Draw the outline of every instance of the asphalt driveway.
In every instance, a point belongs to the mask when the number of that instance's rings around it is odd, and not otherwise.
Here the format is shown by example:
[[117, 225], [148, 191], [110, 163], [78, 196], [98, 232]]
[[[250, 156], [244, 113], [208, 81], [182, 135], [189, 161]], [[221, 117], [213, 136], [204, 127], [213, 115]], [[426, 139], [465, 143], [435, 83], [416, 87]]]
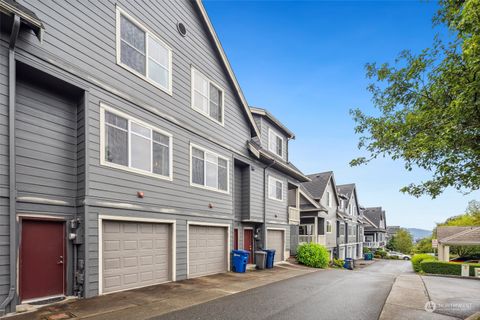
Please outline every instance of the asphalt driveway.
[[333, 269], [308, 274], [278, 282], [225, 297], [192, 307], [160, 316], [150, 318], [159, 320], [210, 319], [305, 319], [336, 319], [369, 320], [378, 318], [395, 279], [399, 274], [412, 272], [410, 261], [383, 260], [356, 271], [340, 270]]

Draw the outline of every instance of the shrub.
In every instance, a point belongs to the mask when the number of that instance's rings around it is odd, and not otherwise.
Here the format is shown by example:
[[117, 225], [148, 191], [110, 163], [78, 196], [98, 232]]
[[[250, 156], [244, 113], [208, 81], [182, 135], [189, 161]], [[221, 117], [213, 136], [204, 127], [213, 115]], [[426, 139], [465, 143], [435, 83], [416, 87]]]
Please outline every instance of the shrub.
[[313, 243], [306, 243], [308, 244], [303, 244], [298, 247], [297, 254], [297, 258], [298, 262], [307, 266], [318, 268], [327, 268], [328, 266], [330, 255], [326, 248], [321, 245]]
[[336, 259], [334, 258], [332, 262], [332, 266], [335, 267], [339, 268], [343, 268], [344, 264], [344, 260], [340, 259]]
[[[423, 272], [433, 274], [457, 275], [460, 276], [461, 274], [461, 263], [449, 262], [435, 261], [427, 260], [420, 263], [421, 269]], [[480, 264], [470, 264], [469, 272], [470, 276], [474, 276], [474, 268], [480, 268]]]
[[385, 258], [387, 256], [387, 252], [385, 250], [381, 249], [377, 249], [374, 254], [376, 258], [378, 256], [380, 258]]
[[423, 261], [432, 261], [437, 259], [433, 256], [426, 254], [415, 254], [412, 258], [411, 260], [413, 268], [415, 272], [419, 272], [422, 271], [420, 264]]
[[363, 247], [363, 251], [364, 255], [366, 253], [371, 253], [371, 252], [370, 248], [366, 247]]

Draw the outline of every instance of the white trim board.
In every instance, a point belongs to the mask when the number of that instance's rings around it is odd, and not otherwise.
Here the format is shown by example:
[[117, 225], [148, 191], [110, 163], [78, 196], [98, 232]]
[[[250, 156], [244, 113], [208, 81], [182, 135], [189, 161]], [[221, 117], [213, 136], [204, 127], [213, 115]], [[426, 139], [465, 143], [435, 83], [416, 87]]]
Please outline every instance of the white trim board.
[[[176, 220], [158, 219], [152, 218], [148, 218], [125, 216], [119, 216], [99, 214], [98, 217], [98, 295], [106, 294], [103, 291], [103, 241], [102, 237], [103, 229], [103, 220], [115, 221], [138, 222], [169, 224], [171, 225], [171, 237], [172, 235], [171, 244], [171, 278], [173, 278], [169, 281], [157, 283], [151, 285], [156, 285], [168, 282], [172, 282], [176, 281]], [[132, 290], [136, 288], [128, 288], [128, 289], [111, 292], [106, 293], [108, 294], [121, 291]], [[139, 286], [137, 288], [146, 287], [144, 286]]]
[[[187, 231], [186, 229], [187, 235], [187, 240], [186, 241], [187, 245], [186, 252], [187, 252], [186, 267], [187, 272], [186, 273], [186, 278], [188, 279], [195, 278], [197, 277], [190, 277], [189, 272], [189, 250], [190, 230], [190, 225], [205, 226], [220, 227], [227, 228], [227, 248], [226, 252], [227, 258], [227, 272], [231, 269], [230, 254], [231, 248], [230, 244], [230, 240], [231, 224], [216, 223], [204, 222], [191, 221], [187, 221]], [[211, 274], [207, 274], [205, 275], [197, 276], [200, 277], [209, 275]], [[211, 273], [214, 274], [218, 274], [216, 273]]]

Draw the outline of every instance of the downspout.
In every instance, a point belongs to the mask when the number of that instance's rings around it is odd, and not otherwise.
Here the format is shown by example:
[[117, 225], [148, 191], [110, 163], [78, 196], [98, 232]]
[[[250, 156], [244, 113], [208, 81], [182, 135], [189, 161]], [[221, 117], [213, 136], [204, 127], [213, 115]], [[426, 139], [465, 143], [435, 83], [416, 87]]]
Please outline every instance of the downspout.
[[7, 297], [0, 305], [0, 315], [5, 315], [7, 306], [14, 300], [16, 293], [16, 263], [17, 259], [16, 254], [16, 180], [15, 153], [15, 90], [16, 76], [15, 53], [15, 47], [19, 32], [20, 26], [20, 18], [18, 15], [14, 15], [9, 45], [9, 67], [8, 71], [9, 75], [9, 200], [10, 222], [10, 232], [9, 236], [10, 248], [10, 289]]
[[264, 179], [263, 198], [263, 204], [264, 208], [263, 217], [263, 249], [267, 249], [266, 237], [267, 235], [266, 214], [267, 214], [266, 201], [267, 196], [266, 191], [268, 187], [267, 174], [266, 175], [267, 169], [268, 169], [273, 166], [276, 162], [274, 158], [271, 163], [263, 168]]

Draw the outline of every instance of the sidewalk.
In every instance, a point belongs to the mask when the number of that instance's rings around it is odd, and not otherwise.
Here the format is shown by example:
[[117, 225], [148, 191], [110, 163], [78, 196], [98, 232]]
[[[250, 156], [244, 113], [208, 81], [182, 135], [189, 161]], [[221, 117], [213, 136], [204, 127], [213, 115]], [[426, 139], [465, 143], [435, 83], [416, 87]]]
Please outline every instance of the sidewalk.
[[426, 306], [430, 299], [427, 291], [420, 275], [412, 273], [400, 275], [395, 281], [381, 313], [379, 320], [386, 320], [408, 319], [417, 320], [457, 320], [457, 318], [426, 311]]
[[241, 273], [226, 273], [174, 282], [90, 298], [63, 302], [41, 308], [37, 311], [13, 315], [6, 319], [19, 320], [29, 320], [33, 319], [52, 320], [75, 319], [79, 318], [112, 320], [129, 319], [142, 320], [199, 304], [225, 296], [248, 290], [282, 280], [314, 272], [318, 270], [288, 263], [282, 263], [271, 269]]

